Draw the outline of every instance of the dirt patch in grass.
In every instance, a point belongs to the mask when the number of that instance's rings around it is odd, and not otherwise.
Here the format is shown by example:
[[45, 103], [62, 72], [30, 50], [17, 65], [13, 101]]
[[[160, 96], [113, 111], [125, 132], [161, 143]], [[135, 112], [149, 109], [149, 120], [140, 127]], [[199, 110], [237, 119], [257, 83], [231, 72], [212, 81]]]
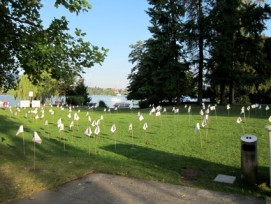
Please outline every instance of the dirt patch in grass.
[[182, 182], [194, 183], [198, 181], [203, 172], [201, 169], [189, 168], [182, 168], [181, 171], [181, 178]]

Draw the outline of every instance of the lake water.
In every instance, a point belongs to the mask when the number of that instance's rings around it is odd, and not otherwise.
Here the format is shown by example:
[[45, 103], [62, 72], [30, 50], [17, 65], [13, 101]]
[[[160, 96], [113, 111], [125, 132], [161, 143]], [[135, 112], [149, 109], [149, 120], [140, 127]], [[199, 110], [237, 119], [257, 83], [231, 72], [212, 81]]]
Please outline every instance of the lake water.
[[[113, 108], [115, 103], [119, 103], [122, 102], [129, 103], [131, 106], [133, 103], [133, 101], [129, 101], [125, 96], [119, 96], [101, 95], [93, 95], [89, 97], [93, 98], [92, 99], [91, 102], [94, 103], [96, 103], [98, 106], [99, 101], [104, 101], [107, 106], [111, 108]], [[0, 95], [0, 101], [5, 101], [9, 102], [9, 106], [15, 107], [13, 106], [19, 106], [19, 101], [21, 100], [15, 100], [15, 98], [11, 95]], [[55, 101], [60, 99], [57, 97], [55, 97], [52, 99], [52, 103], [55, 104]], [[134, 107], [136, 106], [134, 105], [133, 105]]]

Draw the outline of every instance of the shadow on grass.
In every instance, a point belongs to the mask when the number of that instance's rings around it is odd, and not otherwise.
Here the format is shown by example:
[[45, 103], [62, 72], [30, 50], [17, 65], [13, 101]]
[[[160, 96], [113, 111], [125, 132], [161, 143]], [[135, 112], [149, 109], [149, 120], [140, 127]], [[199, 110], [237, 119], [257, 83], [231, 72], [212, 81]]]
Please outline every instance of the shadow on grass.
[[[98, 151], [95, 155], [94, 150], [94, 138], [89, 139], [83, 136], [83, 131], [80, 139], [78, 131], [74, 135], [75, 144], [71, 144], [71, 136], [67, 136], [68, 141], [65, 145], [65, 151], [63, 140], [59, 139], [59, 133], [50, 129], [50, 138], [48, 138], [47, 128], [40, 128], [38, 131], [43, 140], [42, 145], [36, 145], [36, 171], [33, 171], [33, 143], [31, 140], [36, 127], [29, 125], [25, 129], [28, 133], [25, 134], [26, 144], [26, 156], [23, 155], [22, 140], [21, 136], [15, 136], [17, 130], [21, 124], [13, 121], [14, 117], [5, 117], [0, 115], [0, 130], [5, 132], [3, 140], [0, 144], [0, 183], [0, 202], [24, 196], [22, 192], [32, 193], [43, 188], [51, 188], [81, 176], [89, 172], [101, 172], [145, 178], [149, 178], [155, 180], [177, 183], [210, 189], [240, 193], [242, 189], [248, 189], [244, 193], [251, 191], [258, 192], [257, 188], [250, 187], [243, 185], [240, 181], [240, 170], [233, 167], [215, 163], [196, 158], [173, 154], [145, 147], [119, 143], [118, 136], [116, 150], [114, 145], [110, 145], [103, 147], [97, 146]], [[217, 174], [224, 174], [236, 176], [238, 181], [233, 185], [229, 185], [212, 182]], [[101, 137], [110, 141], [114, 141], [114, 136], [110, 134], [102, 134]], [[266, 168], [258, 167], [261, 172], [269, 172]], [[24, 186], [24, 179], [29, 181], [29, 186]], [[264, 173], [264, 179], [269, 178]], [[166, 174], [169, 178], [167, 179], [163, 178]], [[178, 177], [180, 181], [173, 182]], [[89, 140], [91, 144], [91, 149], [89, 149]], [[53, 127], [56, 123], [50, 123]], [[11, 177], [16, 174], [18, 175]], [[140, 174], [135, 173], [140, 172]]]
[[[260, 190], [257, 186], [247, 184], [242, 181], [240, 177], [241, 173], [240, 169], [234, 167], [221, 164], [215, 163], [209, 161], [187, 156], [174, 154], [146, 147], [138, 146], [133, 146], [131, 149], [131, 145], [123, 144], [117, 144], [117, 148], [115, 151], [115, 146], [111, 145], [102, 147], [104, 150], [127, 157], [127, 158], [139, 161], [146, 165], [148, 165], [151, 167], [163, 169], [167, 171], [171, 171], [173, 175], [174, 174], [178, 174], [180, 179], [178, 183], [182, 184], [201, 188], [221, 191], [225, 191], [239, 193], [245, 193], [249, 192], [253, 194], [253, 195], [257, 195]], [[237, 177], [234, 184], [230, 184], [220, 183], [214, 181], [215, 177], [219, 174], [223, 174]], [[258, 167], [258, 181], [260, 185], [263, 181], [261, 180], [266, 180], [268, 176], [266, 173], [268, 169], [264, 167]], [[267, 195], [271, 192], [266, 192]]]

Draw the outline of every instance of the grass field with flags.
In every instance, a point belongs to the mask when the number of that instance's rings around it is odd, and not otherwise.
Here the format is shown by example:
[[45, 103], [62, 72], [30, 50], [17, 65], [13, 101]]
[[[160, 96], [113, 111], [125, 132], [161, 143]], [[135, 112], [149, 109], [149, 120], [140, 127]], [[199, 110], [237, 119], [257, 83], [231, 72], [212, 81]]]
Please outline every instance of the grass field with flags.
[[[184, 105], [173, 107], [151, 107], [147, 109], [93, 109], [86, 107], [58, 107], [44, 106], [40, 108], [20, 108], [12, 107], [5, 109], [0, 109], [0, 203], [27, 196], [44, 189], [54, 188], [61, 184], [93, 172], [101, 172], [195, 187], [214, 190], [261, 196], [265, 196], [271, 193], [269, 186], [269, 161], [268, 134], [265, 127], [271, 123], [269, 106], [256, 104], [247, 106], [218, 106], [210, 105], [198, 106]], [[241, 172], [241, 136], [246, 134], [255, 135], [257, 139], [258, 173], [257, 185], [253, 186], [243, 184], [240, 178]], [[214, 178], [219, 174], [223, 174], [237, 177], [234, 184], [226, 184], [214, 182]]]

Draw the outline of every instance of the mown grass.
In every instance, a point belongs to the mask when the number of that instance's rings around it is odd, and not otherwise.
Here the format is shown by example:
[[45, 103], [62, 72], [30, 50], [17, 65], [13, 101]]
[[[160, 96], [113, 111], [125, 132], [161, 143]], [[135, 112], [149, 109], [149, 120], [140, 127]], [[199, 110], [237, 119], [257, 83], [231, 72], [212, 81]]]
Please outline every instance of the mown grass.
[[[150, 109], [139, 110], [119, 109], [105, 112], [101, 109], [90, 110], [86, 107], [72, 108], [71, 119], [67, 117], [69, 112], [67, 108], [63, 110], [54, 106], [55, 115], [49, 114], [50, 107], [44, 107], [45, 115], [44, 119], [36, 119], [34, 114], [27, 113], [31, 109], [21, 109], [20, 112], [15, 108], [5, 110], [0, 108], [0, 202], [3, 203], [30, 195], [43, 189], [51, 189], [69, 181], [93, 172], [101, 172], [159, 181], [207, 189], [252, 195], [261, 197], [268, 196], [271, 192], [269, 188], [269, 164], [268, 139], [265, 125], [269, 125], [268, 119], [271, 113], [263, 109], [252, 109], [250, 112], [246, 111], [246, 117], [241, 116], [244, 122], [237, 125], [236, 120], [240, 115], [241, 106], [232, 106], [228, 113], [225, 106], [218, 106], [216, 112], [212, 111], [209, 115], [208, 129], [201, 128], [202, 146], [200, 140], [200, 133], [194, 131], [195, 125], [202, 122], [202, 117], [199, 113], [201, 106], [192, 106], [190, 115], [184, 105], [178, 107], [180, 111], [176, 115], [171, 111], [173, 107], [167, 107], [167, 112], [163, 112], [159, 118], [155, 114], [149, 115]], [[241, 181], [240, 158], [241, 158], [240, 137], [245, 134], [251, 134], [257, 136], [258, 172], [258, 180], [257, 185], [253, 186], [245, 184]], [[101, 120], [99, 136], [95, 138], [93, 132], [91, 138], [83, 134], [89, 125], [94, 133], [92, 121], [100, 119], [102, 115], [105, 119]], [[212, 181], [218, 174], [224, 174], [238, 177], [233, 185], [219, 183]], [[35, 169], [34, 165], [34, 144], [32, 138], [35, 130], [43, 140], [41, 145], [35, 144]], [[80, 121], [74, 123], [74, 127], [70, 130], [69, 125], [75, 112], [79, 115]], [[63, 133], [59, 132], [56, 121], [61, 118], [65, 128]], [[15, 136], [20, 125], [24, 125], [24, 133], [19, 136]], [[114, 123], [118, 129], [113, 134], [110, 129]], [[144, 132], [142, 127], [146, 121], [149, 128]], [[139, 122], [138, 111], [143, 115], [144, 120]], [[127, 129], [132, 122], [133, 132]], [[49, 123], [48, 127], [44, 125], [46, 119]], [[92, 122], [88, 121], [87, 111]], [[38, 116], [42, 115], [39, 108]], [[25, 146], [22, 145], [24, 137]], [[208, 135], [208, 142], [205, 140]]]

